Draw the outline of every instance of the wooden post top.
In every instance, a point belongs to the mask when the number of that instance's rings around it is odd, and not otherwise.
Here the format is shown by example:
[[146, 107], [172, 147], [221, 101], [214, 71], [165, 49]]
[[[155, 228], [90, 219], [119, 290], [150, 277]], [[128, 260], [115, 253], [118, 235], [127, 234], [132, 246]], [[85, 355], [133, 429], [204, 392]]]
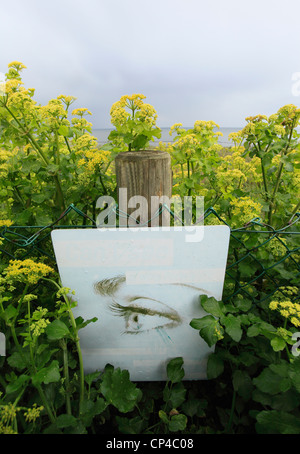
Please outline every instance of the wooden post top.
[[154, 159], [156, 160], [161, 159], [165, 159], [169, 157], [170, 157], [169, 153], [164, 151], [158, 150], [140, 150], [138, 151], [132, 151], [120, 152], [115, 158], [115, 159], [124, 161], [128, 160], [132, 161], [133, 160], [137, 160], [135, 161], [146, 159]]

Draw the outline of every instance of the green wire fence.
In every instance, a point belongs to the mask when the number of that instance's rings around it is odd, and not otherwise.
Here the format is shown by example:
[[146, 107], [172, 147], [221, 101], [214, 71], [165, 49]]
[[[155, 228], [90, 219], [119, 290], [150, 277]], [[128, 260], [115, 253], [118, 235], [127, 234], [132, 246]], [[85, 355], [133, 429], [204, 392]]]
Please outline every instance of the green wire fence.
[[[300, 231], [299, 227], [300, 213], [296, 213], [286, 227], [277, 230], [262, 222], [257, 218], [251, 220], [242, 227], [230, 230], [230, 243], [225, 278], [223, 300], [228, 302], [234, 298], [245, 298], [261, 302], [272, 297], [276, 291], [294, 301], [299, 300], [300, 264]], [[56, 263], [51, 238], [52, 229], [81, 228], [97, 228], [97, 222], [71, 204], [56, 221], [46, 226], [3, 226], [0, 232], [2, 243], [0, 247], [0, 256], [2, 260], [1, 269], [5, 267], [9, 260], [29, 258], [43, 260], [55, 267]], [[214, 224], [227, 224], [212, 207], [205, 211], [202, 220], [205, 225]], [[116, 216], [130, 218], [127, 213], [122, 212], [116, 205], [110, 209]], [[159, 216], [164, 210], [168, 210], [175, 220], [175, 215], [167, 206], [163, 204], [153, 217]], [[292, 298], [288, 290], [293, 286], [294, 292]], [[82, 224], [78, 223], [78, 217], [84, 220]], [[75, 219], [71, 218], [71, 214], [76, 215]], [[68, 222], [66, 224], [62, 223], [66, 218]], [[295, 293], [295, 288], [299, 289]]]

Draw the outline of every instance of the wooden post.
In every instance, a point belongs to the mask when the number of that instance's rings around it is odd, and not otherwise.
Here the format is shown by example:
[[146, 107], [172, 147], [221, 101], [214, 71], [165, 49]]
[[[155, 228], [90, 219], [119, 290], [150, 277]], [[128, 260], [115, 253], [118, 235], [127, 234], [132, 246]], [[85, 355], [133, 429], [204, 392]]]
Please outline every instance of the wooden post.
[[[136, 225], [135, 219], [141, 224], [152, 227], [156, 226], [169, 224], [170, 215], [169, 211], [164, 210], [163, 215], [158, 217], [155, 214], [159, 208], [160, 204], [165, 203], [169, 206], [169, 201], [172, 196], [172, 180], [171, 159], [169, 153], [157, 150], [144, 150], [140, 151], [120, 152], [115, 159], [119, 210], [125, 214], [119, 218], [119, 225], [124, 227]], [[148, 204], [140, 204], [138, 196], [143, 196]], [[126, 213], [132, 217], [126, 218]], [[151, 222], [148, 221], [152, 218]]]

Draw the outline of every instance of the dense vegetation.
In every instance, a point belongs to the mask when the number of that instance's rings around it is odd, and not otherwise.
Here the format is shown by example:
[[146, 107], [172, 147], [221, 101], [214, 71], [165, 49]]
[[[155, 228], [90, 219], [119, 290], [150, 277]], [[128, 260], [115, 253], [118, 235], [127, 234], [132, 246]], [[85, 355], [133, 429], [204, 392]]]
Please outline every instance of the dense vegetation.
[[[79, 337], [81, 329], [95, 320], [74, 319], [72, 308], [77, 303], [68, 296], [71, 290], [61, 287], [55, 263], [50, 259], [51, 243], [46, 241], [42, 252], [35, 247], [26, 258], [21, 241], [8, 241], [8, 232], [16, 226], [24, 226], [27, 235], [32, 226], [46, 226], [56, 221], [72, 203], [86, 215], [87, 224], [97, 216], [96, 200], [102, 195], [117, 195], [113, 161], [116, 154], [128, 150], [140, 150], [151, 145], [152, 138], [160, 136], [155, 109], [144, 101], [144, 95], [124, 96], [111, 107], [111, 120], [114, 128], [105, 147], [99, 147], [87, 118], [91, 113], [85, 108], [69, 109], [76, 98], [61, 95], [42, 106], [34, 101], [34, 89], [24, 87], [21, 76], [24, 65], [17, 61], [9, 65], [5, 83], [0, 89], [0, 176], [1, 232], [0, 331], [6, 337], [6, 356], [0, 356], [0, 433], [124, 433], [129, 434], [280, 433], [300, 433], [300, 361], [297, 346], [300, 322], [299, 281], [299, 174], [299, 126], [300, 109], [293, 105], [284, 106], [271, 116], [258, 115], [246, 118], [246, 125], [240, 132], [231, 134], [232, 146], [224, 150], [218, 143], [218, 125], [211, 121], [196, 121], [192, 129], [187, 130], [177, 123], [169, 131], [176, 135], [170, 143], [158, 146], [171, 154], [174, 179], [173, 194], [180, 196], [205, 196], [206, 224], [227, 223], [232, 231], [223, 301], [201, 296], [199, 303], [208, 315], [191, 321], [191, 325], [215, 351], [209, 356], [207, 367], [208, 381], [184, 382], [184, 358], [175, 358], [167, 364], [168, 382], [134, 384], [127, 371], [108, 365], [105, 371], [84, 375]], [[67, 222], [76, 224], [76, 219], [70, 217]]]

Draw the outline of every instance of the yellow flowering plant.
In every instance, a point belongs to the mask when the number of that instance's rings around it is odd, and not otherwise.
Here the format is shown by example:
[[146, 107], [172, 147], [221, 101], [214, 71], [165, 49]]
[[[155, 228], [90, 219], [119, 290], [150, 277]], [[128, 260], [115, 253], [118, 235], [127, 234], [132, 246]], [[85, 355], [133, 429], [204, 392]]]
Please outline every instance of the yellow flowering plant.
[[[177, 123], [172, 126], [169, 133], [173, 138], [173, 142], [166, 144], [160, 143], [158, 148], [170, 152], [173, 172], [174, 190], [174, 194], [182, 196], [187, 195], [204, 195], [208, 200], [212, 192], [206, 181], [214, 179], [214, 169], [220, 161], [220, 157], [219, 153], [222, 148], [218, 142], [218, 137], [223, 134], [219, 131], [215, 131], [220, 127], [214, 121], [195, 121], [193, 128], [185, 129], [181, 123]], [[205, 178], [206, 184], [201, 184]]]
[[115, 127], [115, 129], [111, 131], [108, 138], [117, 151], [136, 151], [145, 149], [154, 138], [161, 138], [161, 130], [156, 126], [157, 114], [153, 106], [144, 102], [145, 96], [142, 94], [123, 95], [119, 100], [112, 105], [110, 112], [111, 122]]
[[[19, 407], [25, 410], [24, 415], [32, 430], [43, 409], [51, 424], [55, 424], [56, 416], [46, 390], [49, 384], [59, 386], [60, 390], [64, 395], [63, 404], [69, 419], [76, 421], [76, 417], [72, 415], [71, 395], [78, 389], [77, 416], [83, 414], [83, 402], [85, 393], [84, 374], [81, 349], [79, 342], [78, 330], [97, 319], [84, 321], [80, 318], [75, 320], [72, 310], [77, 303], [70, 298], [71, 290], [63, 287], [57, 282], [57, 274], [53, 268], [41, 262], [37, 262], [31, 259], [12, 260], [4, 270], [0, 282], [0, 332], [5, 332], [7, 344], [13, 344], [11, 355], [8, 360], [8, 366], [20, 372], [18, 380], [14, 372], [7, 376], [4, 388], [6, 392], [6, 398], [11, 396], [17, 397], [12, 408], [16, 410], [16, 403], [20, 400], [24, 400], [24, 393], [32, 393], [31, 386], [37, 391], [38, 400], [42, 402], [42, 406], [30, 408]], [[0, 395], [0, 433], [18, 433], [17, 415], [15, 410], [9, 421], [7, 416], [1, 418], [1, 409], [10, 409], [3, 403]], [[69, 369], [70, 354], [67, 347], [68, 344], [75, 347], [79, 369], [71, 379]], [[5, 382], [0, 380], [0, 387]]]
[[87, 119], [92, 113], [86, 108], [71, 109], [77, 98], [61, 94], [44, 105], [39, 105], [34, 99], [35, 89], [24, 87], [21, 75], [26, 66], [16, 61], [9, 64], [3, 89], [0, 94], [0, 202], [3, 215], [21, 225], [45, 225], [57, 220], [67, 207], [72, 203], [85, 212], [95, 218], [96, 199], [104, 193], [108, 193], [114, 189], [114, 177], [109, 168], [112, 160], [108, 151], [100, 148], [96, 137], [92, 136], [92, 124]]
[[235, 144], [243, 144], [245, 151], [245, 155], [254, 158], [260, 162], [259, 171], [262, 182], [261, 189], [264, 212], [268, 214], [266, 221], [270, 225], [281, 225], [285, 218], [286, 222], [299, 210], [299, 197], [300, 193], [299, 182], [300, 151], [299, 140], [300, 135], [297, 129], [300, 119], [300, 109], [291, 103], [280, 108], [276, 113], [269, 116], [261, 115], [251, 116], [246, 118], [247, 124], [242, 130], [230, 137]]
[[[19, 260], [24, 251], [14, 249], [14, 242], [1, 264], [0, 291], [0, 334], [5, 333], [7, 354], [0, 357], [0, 433], [111, 433], [112, 428], [121, 433], [189, 433], [267, 431], [299, 433], [300, 360], [295, 349], [295, 335], [300, 337], [300, 314], [298, 277], [299, 265], [299, 246], [286, 229], [278, 232], [273, 229], [291, 219], [295, 229], [299, 203], [299, 138], [297, 130], [299, 112], [295, 106], [287, 105], [271, 116], [247, 117], [245, 128], [229, 136], [234, 146], [223, 148], [218, 142], [218, 125], [212, 121], [196, 121], [192, 128], [186, 130], [179, 122], [172, 126], [173, 142], [159, 146], [171, 154], [174, 181], [173, 195], [205, 196], [206, 224], [227, 224], [232, 228], [222, 302], [202, 294], [198, 302], [207, 315], [189, 323], [214, 351], [207, 357], [207, 375], [209, 380], [198, 383], [184, 384], [183, 358], [174, 358], [167, 365], [167, 381], [156, 402], [150, 382], [145, 393], [130, 381], [128, 373], [110, 365], [103, 371], [84, 374], [79, 331], [94, 320], [75, 319], [72, 309], [77, 305], [75, 292], [60, 285], [56, 268], [47, 254], [39, 261], [29, 254], [25, 259]], [[61, 95], [41, 107], [34, 100], [34, 89], [25, 87], [20, 75], [25, 65], [12, 61], [0, 92], [0, 159], [1, 249], [8, 233], [21, 224], [45, 224], [56, 219], [66, 205], [74, 203], [95, 217], [95, 199], [115, 190], [115, 178], [111, 164], [115, 153], [128, 150], [137, 151], [149, 146], [152, 139], [160, 137], [156, 112], [141, 93], [123, 97], [111, 107], [111, 121], [115, 128], [106, 146], [100, 148], [92, 133], [91, 112], [86, 108], [73, 108], [75, 97]], [[211, 394], [211, 385], [217, 393]]]

